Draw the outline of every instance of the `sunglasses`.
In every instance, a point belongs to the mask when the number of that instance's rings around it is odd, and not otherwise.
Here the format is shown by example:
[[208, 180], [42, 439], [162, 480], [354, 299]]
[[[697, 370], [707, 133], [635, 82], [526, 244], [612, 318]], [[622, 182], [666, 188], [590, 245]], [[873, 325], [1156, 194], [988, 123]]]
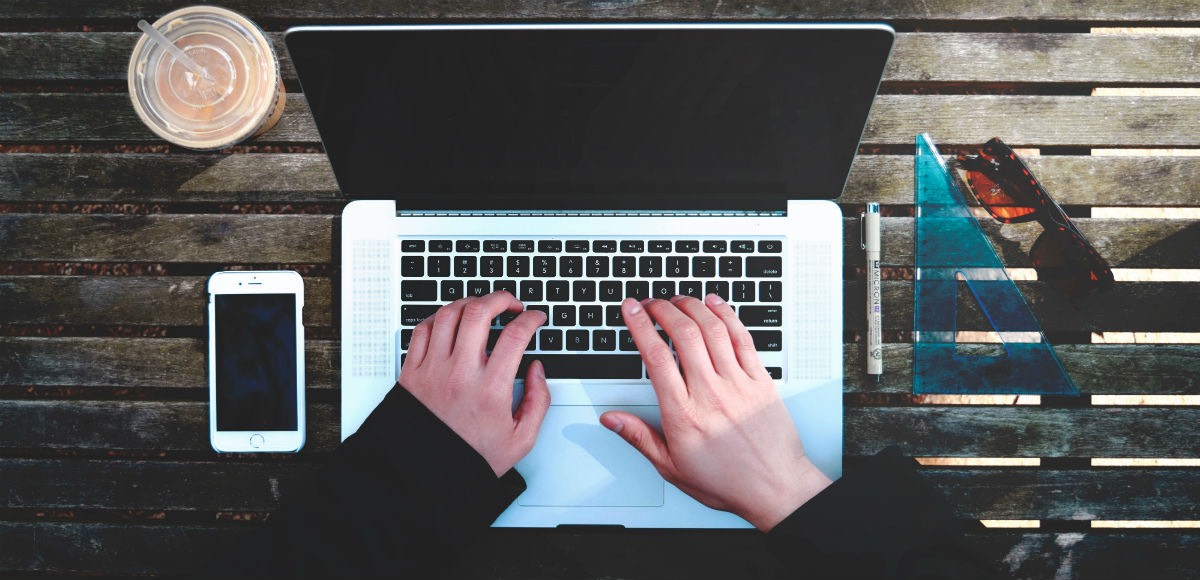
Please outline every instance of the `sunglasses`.
[[976, 155], [957, 155], [957, 167], [966, 174], [959, 179], [992, 217], [1005, 224], [1019, 223], [1037, 220], [1045, 230], [1033, 244], [1029, 254], [1039, 279], [1055, 287], [1073, 299], [1110, 288], [1114, 282], [1111, 268], [1070, 220], [1064, 211], [1048, 194], [1025, 164], [1010, 147], [997, 138], [993, 138], [981, 147]]

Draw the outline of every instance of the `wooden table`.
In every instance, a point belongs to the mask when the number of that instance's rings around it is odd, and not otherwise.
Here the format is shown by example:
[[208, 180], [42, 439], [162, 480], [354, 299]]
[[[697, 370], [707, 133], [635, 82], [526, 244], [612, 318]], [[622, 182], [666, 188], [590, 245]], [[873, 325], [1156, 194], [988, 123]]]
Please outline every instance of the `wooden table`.
[[[971, 466], [927, 459], [923, 472], [953, 501], [976, 543], [1006, 570], [1021, 578], [1194, 577], [1200, 574], [1200, 293], [1199, 158], [1142, 149], [1200, 148], [1200, 95], [1094, 94], [1093, 89], [1200, 87], [1200, 36], [1149, 32], [1091, 33], [1092, 27], [1200, 26], [1200, 3], [1170, 0], [1133, 3], [910, 1], [733, 2], [419, 2], [238, 0], [222, 3], [259, 21], [281, 48], [280, 32], [295, 24], [469, 19], [887, 20], [901, 33], [849, 184], [841, 200], [846, 219], [846, 449], [848, 465], [892, 443], [921, 458], [986, 458]], [[286, 54], [280, 54], [289, 92], [285, 117], [275, 129], [254, 142], [218, 153], [196, 153], [166, 146], [141, 125], [128, 102], [125, 73], [138, 18], [153, 20], [186, 1], [4, 0], [0, 10], [0, 572], [135, 575], [186, 570], [220, 540], [251, 529], [282, 501], [298, 493], [338, 441], [338, 216], [343, 204]], [[1066, 366], [1085, 393], [1081, 397], [960, 401], [911, 395], [912, 141], [928, 130], [948, 154], [997, 134], [1015, 146], [1041, 150], [1030, 165], [1121, 276], [1113, 291], [1075, 304], [1032, 282], [1020, 283]], [[217, 456], [208, 446], [203, 314], [206, 277], [218, 269], [294, 268], [306, 276], [310, 431], [306, 451], [296, 456]], [[753, 577], [766, 573], [760, 537], [744, 532], [571, 532], [496, 531], [462, 560], [459, 575], [471, 577]], [[887, 380], [879, 387], [863, 379], [861, 354], [863, 275], [856, 216], [869, 199], [883, 202]], [[1010, 267], [1029, 268], [1026, 252], [1038, 230], [993, 227]], [[1099, 218], [1097, 207], [1190, 208], [1184, 217]], [[1103, 148], [1140, 149], [1125, 158], [1093, 155]], [[1160, 332], [1135, 344], [1097, 344], [1129, 336]], [[1100, 463], [1093, 458], [1163, 458], [1168, 461]], [[1191, 277], [1163, 282], [1162, 271]], [[1002, 520], [1000, 528], [985, 528], [978, 520]]]

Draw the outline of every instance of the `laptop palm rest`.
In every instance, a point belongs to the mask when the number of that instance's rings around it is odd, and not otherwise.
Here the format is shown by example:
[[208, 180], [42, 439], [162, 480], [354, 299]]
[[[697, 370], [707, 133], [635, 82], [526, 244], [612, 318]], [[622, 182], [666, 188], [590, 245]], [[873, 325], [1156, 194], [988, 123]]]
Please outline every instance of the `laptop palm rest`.
[[654, 406], [550, 406], [533, 451], [516, 466], [527, 482], [527, 490], [516, 499], [521, 506], [570, 507], [656, 507], [664, 504], [664, 482], [649, 461], [618, 436], [599, 423], [599, 415], [611, 410], [622, 410], [639, 416], [658, 429], [660, 423], [658, 408]]

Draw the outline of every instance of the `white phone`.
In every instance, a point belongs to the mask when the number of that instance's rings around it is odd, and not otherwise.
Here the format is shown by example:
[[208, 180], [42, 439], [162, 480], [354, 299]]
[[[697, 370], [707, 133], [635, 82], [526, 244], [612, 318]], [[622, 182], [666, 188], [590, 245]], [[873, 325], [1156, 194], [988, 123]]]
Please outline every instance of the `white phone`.
[[210, 434], [211, 445], [217, 452], [298, 452], [304, 444], [306, 431], [303, 308], [303, 281], [295, 271], [229, 271], [212, 274], [208, 283], [208, 358]]

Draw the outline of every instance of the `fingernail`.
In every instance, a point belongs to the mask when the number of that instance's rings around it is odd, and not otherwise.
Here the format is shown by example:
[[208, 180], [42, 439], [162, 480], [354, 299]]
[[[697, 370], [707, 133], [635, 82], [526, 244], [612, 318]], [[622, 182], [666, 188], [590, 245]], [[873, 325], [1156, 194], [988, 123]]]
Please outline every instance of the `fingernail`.
[[671, 298], [670, 297], [670, 302], [675, 303], [677, 303], [685, 298], [685, 297], [681, 295], [677, 295]]
[[623, 429], [624, 425], [619, 419], [611, 417], [607, 417], [602, 423], [609, 429], [615, 433], [620, 433]]
[[544, 380], [546, 378], [544, 366], [539, 359], [539, 361], [536, 361], [536, 368], [535, 372], [539, 378]]
[[642, 307], [640, 303], [633, 301], [628, 306], [628, 310], [629, 314], [637, 314], [642, 311]]
[[705, 297], [709, 304], [716, 305], [724, 304], [725, 302], [721, 297], [715, 294], [709, 294]]

